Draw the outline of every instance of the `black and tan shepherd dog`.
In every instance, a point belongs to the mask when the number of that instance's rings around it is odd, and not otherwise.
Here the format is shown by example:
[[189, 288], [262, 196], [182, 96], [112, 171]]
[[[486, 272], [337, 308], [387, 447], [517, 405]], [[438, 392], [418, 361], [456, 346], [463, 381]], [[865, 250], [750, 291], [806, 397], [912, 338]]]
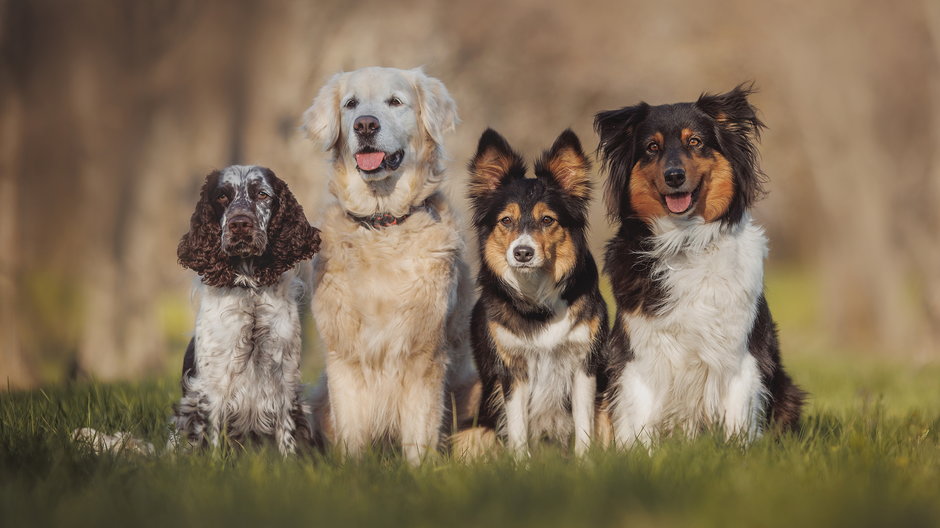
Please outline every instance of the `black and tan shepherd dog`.
[[525, 163], [501, 135], [490, 129], [484, 132], [469, 167], [471, 177], [469, 193], [473, 211], [473, 221], [478, 237], [481, 263], [478, 281], [480, 296], [472, 314], [471, 337], [474, 355], [483, 386], [478, 421], [481, 430], [495, 431], [517, 457], [527, 455], [530, 440], [548, 439], [567, 445], [573, 436], [575, 453], [581, 454], [591, 445], [600, 361], [608, 326], [606, 307], [598, 288], [598, 270], [586, 244], [587, 210], [591, 194], [590, 165], [574, 132], [566, 129], [535, 165], [535, 178], [527, 178]]
[[704, 428], [722, 427], [728, 436], [752, 439], [771, 425], [788, 430], [798, 423], [805, 393], [795, 386], [781, 364], [776, 328], [763, 292], [763, 263], [768, 249], [763, 229], [752, 221], [749, 208], [762, 193], [763, 176], [758, 166], [756, 141], [763, 126], [748, 98], [752, 89], [742, 85], [722, 95], [703, 94], [696, 102], [651, 106], [644, 103], [596, 114], [595, 124], [608, 174], [606, 200], [609, 215], [619, 223], [619, 229], [606, 248], [605, 269], [610, 275], [618, 310], [609, 343], [609, 406], [616, 443], [629, 446], [638, 440], [646, 444], [675, 429], [691, 435]]

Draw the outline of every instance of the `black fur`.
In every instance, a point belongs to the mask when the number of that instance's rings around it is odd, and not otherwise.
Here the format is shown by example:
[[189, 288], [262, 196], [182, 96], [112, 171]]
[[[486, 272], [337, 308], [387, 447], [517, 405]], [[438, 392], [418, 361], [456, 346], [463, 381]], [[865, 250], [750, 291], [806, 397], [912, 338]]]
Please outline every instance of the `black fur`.
[[[497, 132], [488, 129], [481, 137], [476, 155], [470, 164], [470, 173], [478, 173], [480, 161], [485, 152], [498, 152], [504, 162], [498, 176], [494, 177], [491, 188], [471, 183], [470, 197], [480, 252], [481, 266], [478, 277], [480, 297], [473, 311], [471, 323], [471, 339], [475, 361], [482, 381], [482, 396], [477, 422], [480, 426], [496, 429], [505, 412], [504, 401], [512, 393], [514, 381], [527, 379], [529, 374], [524, 358], [509, 364], [498, 354], [488, 325], [492, 321], [518, 335], [533, 335], [564, 313], [533, 302], [507, 285], [497, 272], [489, 267], [484, 256], [487, 241], [499, 222], [498, 214], [511, 203], [516, 203], [523, 212], [519, 228], [534, 231], [540, 227], [530, 213], [537, 203], [544, 203], [558, 215], [557, 222], [571, 238], [576, 249], [575, 263], [558, 283], [561, 291], [560, 297], [569, 309], [577, 306], [577, 323], [594, 320], [599, 321], [598, 330], [592, 337], [590, 350], [584, 357], [582, 368], [589, 375], [598, 376], [599, 393], [605, 383], [602, 355], [608, 327], [606, 306], [598, 288], [598, 269], [588, 249], [586, 237], [589, 195], [571, 191], [550, 169], [550, 159], [563, 149], [570, 149], [584, 160], [584, 171], [589, 169], [578, 139], [570, 130], [565, 131], [535, 165], [536, 178], [526, 178], [526, 166], [522, 159]], [[567, 411], [571, 412], [569, 399]]]
[[[758, 165], [758, 152], [755, 144], [764, 125], [747, 98], [753, 91], [752, 85], [740, 85], [727, 93], [718, 95], [702, 94], [696, 102], [654, 106], [642, 102], [636, 105], [598, 113], [595, 117], [595, 128], [601, 138], [598, 148], [608, 175], [605, 194], [608, 216], [619, 223], [617, 234], [606, 245], [605, 271], [609, 274], [617, 307], [617, 316], [612, 329], [607, 352], [608, 376], [611, 380], [619, 377], [627, 363], [634, 359], [635, 353], [631, 347], [628, 330], [622, 323], [622, 314], [639, 312], [653, 318], [662, 307], [665, 295], [662, 286], [652, 273], [654, 262], [640, 254], [648, 249], [652, 232], [650, 226], [636, 215], [630, 200], [630, 178], [635, 166], [642, 162], [647, 149], [643, 143], [652, 133], [675, 134], [684, 127], [696, 130], [704, 143], [703, 148], [717, 151], [732, 165], [735, 193], [724, 214], [715, 220], [730, 228], [742, 221], [751, 205], [763, 194], [764, 176]], [[762, 295], [757, 308], [758, 314], [749, 336], [749, 350], [758, 362], [764, 385], [770, 394], [766, 416], [777, 427], [791, 429], [797, 426], [806, 393], [794, 385], [781, 363], [776, 328], [765, 299]], [[615, 387], [611, 387], [606, 397], [616, 398]]]

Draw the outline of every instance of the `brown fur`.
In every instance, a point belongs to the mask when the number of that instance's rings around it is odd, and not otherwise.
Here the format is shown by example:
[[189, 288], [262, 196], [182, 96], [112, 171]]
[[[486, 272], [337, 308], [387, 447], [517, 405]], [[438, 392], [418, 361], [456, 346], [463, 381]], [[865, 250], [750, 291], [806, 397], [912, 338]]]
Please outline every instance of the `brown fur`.
[[[688, 178], [702, 186], [695, 207], [695, 212], [703, 217], [707, 223], [718, 219], [726, 212], [734, 196], [735, 188], [733, 171], [727, 159], [718, 152], [713, 152], [711, 156], [694, 155], [683, 159], [683, 164]], [[643, 164], [638, 163], [634, 166], [630, 181], [630, 195], [631, 207], [640, 218], [648, 221], [655, 217], [669, 215], [668, 211], [663, 204], [663, 195], [659, 189], [663, 186], [660, 181], [664, 170], [662, 163]], [[685, 128], [682, 133], [683, 141], [687, 142], [692, 132]]]
[[[320, 242], [319, 230], [309, 225], [301, 207], [285, 183], [271, 173], [267, 176], [276, 193], [277, 207], [268, 226], [268, 246], [263, 254], [255, 259], [254, 277], [259, 285], [266, 286], [274, 284], [284, 272], [292, 268], [297, 262], [311, 257], [317, 252]], [[206, 178], [190, 222], [190, 231], [182, 237], [177, 250], [179, 262], [183, 267], [196, 271], [206, 285], [220, 287], [235, 287], [236, 271], [234, 265], [238, 259], [227, 256], [221, 248], [222, 229], [221, 222], [224, 207], [212, 200], [212, 193], [218, 183], [220, 171], [213, 171]]]
[[548, 167], [562, 187], [568, 194], [581, 199], [590, 199], [591, 189], [589, 169], [590, 165], [584, 156], [570, 148], [565, 148], [556, 153], [548, 161]]

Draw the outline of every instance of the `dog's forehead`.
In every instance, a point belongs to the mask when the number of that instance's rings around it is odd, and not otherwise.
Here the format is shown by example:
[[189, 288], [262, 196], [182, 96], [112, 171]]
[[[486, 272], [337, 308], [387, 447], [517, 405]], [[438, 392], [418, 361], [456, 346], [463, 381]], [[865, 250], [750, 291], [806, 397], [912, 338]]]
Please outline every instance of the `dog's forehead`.
[[246, 187], [252, 184], [258, 185], [265, 189], [270, 189], [271, 185], [267, 178], [265, 169], [261, 167], [253, 165], [246, 166], [240, 165], [233, 165], [223, 170], [219, 183], [221, 185], [231, 185], [237, 187]]
[[695, 107], [694, 103], [679, 103], [651, 107], [648, 117], [639, 128], [641, 135], [652, 135], [659, 131], [668, 137], [681, 135], [683, 129], [690, 129], [703, 134], [708, 132], [710, 125], [708, 116]]
[[351, 73], [346, 85], [346, 92], [350, 95], [354, 95], [362, 99], [376, 99], [383, 100], [393, 93], [400, 93], [409, 95], [414, 93], [414, 87], [411, 80], [402, 72], [396, 70], [383, 68], [368, 68]]

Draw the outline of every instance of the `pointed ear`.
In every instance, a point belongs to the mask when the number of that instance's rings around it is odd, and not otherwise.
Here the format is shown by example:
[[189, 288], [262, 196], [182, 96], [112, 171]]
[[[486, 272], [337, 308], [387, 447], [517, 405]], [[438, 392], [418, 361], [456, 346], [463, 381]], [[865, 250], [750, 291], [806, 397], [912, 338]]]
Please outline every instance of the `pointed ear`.
[[211, 286], [229, 286], [233, 284], [235, 274], [221, 248], [221, 216], [213, 205], [213, 191], [217, 188], [220, 171], [214, 171], [207, 176], [200, 192], [200, 196], [190, 220], [190, 231], [183, 236], [177, 248], [178, 261], [184, 268], [191, 269], [201, 276], [204, 283]]
[[584, 153], [577, 135], [570, 129], [566, 129], [558, 137], [550, 149], [545, 152], [537, 165], [536, 174], [540, 177], [547, 176], [553, 178], [554, 182], [567, 194], [572, 197], [586, 202], [590, 200], [591, 192], [590, 169], [591, 165]]
[[438, 79], [427, 76], [419, 67], [410, 71], [413, 76], [413, 84], [418, 97], [419, 121], [431, 140], [438, 145], [443, 145], [443, 138], [445, 134], [454, 130], [459, 121], [456, 105], [443, 83]]
[[753, 84], [748, 83], [739, 85], [727, 93], [715, 95], [706, 93], [701, 95], [695, 106], [715, 120], [715, 132], [721, 152], [730, 162], [734, 172], [734, 182], [737, 190], [725, 216], [726, 221], [737, 222], [749, 207], [764, 194], [763, 186], [765, 178], [759, 166], [756, 143], [765, 124], [758, 118], [756, 108], [749, 103], [748, 98], [755, 91]]
[[266, 177], [273, 187], [277, 200], [277, 208], [268, 228], [269, 243], [267, 251], [259, 260], [255, 275], [257, 280], [264, 285], [274, 284], [280, 276], [301, 261], [312, 257], [319, 250], [320, 240], [319, 230], [309, 224], [301, 206], [284, 181], [280, 179], [269, 169], [264, 169]]
[[314, 99], [312, 105], [303, 113], [303, 123], [302, 127], [308, 138], [318, 143], [325, 152], [334, 148], [339, 140], [340, 124], [339, 110], [340, 106], [340, 94], [341, 80], [345, 74], [339, 73], [332, 76], [320, 90]]
[[637, 105], [614, 110], [601, 112], [595, 115], [594, 126], [600, 138], [598, 149], [601, 153], [603, 162], [607, 169], [608, 175], [606, 182], [605, 199], [608, 216], [613, 219], [628, 216], [629, 200], [624, 200], [635, 159], [636, 128], [646, 119], [650, 107], [644, 101]]
[[476, 153], [469, 163], [470, 180], [468, 194], [471, 200], [476, 201], [484, 199], [497, 189], [511, 172], [524, 175], [525, 165], [521, 157], [513, 151], [508, 142], [494, 130], [489, 128], [481, 135]]

